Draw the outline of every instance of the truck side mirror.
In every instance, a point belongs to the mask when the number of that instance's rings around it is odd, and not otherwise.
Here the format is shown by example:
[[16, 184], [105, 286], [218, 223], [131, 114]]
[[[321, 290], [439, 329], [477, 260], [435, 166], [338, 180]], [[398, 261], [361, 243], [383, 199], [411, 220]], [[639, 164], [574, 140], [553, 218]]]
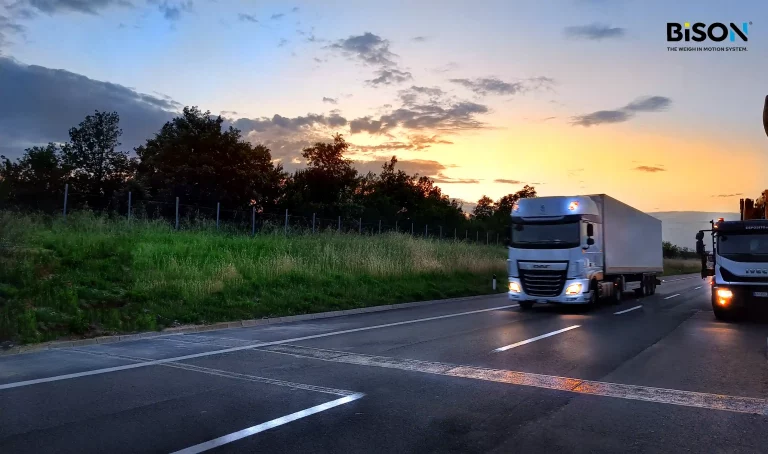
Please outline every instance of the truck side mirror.
[[[589, 223], [588, 223], [586, 228], [587, 230], [587, 236], [591, 238], [592, 237], [594, 236], [594, 229], [593, 224]], [[593, 240], [591, 244], [595, 244]], [[588, 239], [588, 243], [586, 244], [590, 244]]]
[[595, 242], [593, 238], [589, 237], [588, 239], [587, 237], [586, 244], [589, 246], [591, 246], [595, 244]]
[[703, 241], [699, 239], [696, 243], [696, 251], [697, 255], [704, 255], [705, 253], [705, 249]]

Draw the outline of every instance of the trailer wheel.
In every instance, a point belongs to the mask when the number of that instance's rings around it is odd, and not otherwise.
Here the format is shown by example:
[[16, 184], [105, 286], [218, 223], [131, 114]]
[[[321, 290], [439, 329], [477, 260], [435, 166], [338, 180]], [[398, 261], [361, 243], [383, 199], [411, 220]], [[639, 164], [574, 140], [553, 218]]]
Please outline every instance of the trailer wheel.
[[640, 287], [639, 287], [634, 290], [637, 297], [640, 298], [647, 295], [647, 282], [645, 278], [646, 277], [643, 277], [640, 282]]
[[649, 295], [654, 295], [656, 292], [656, 276], [654, 275], [649, 277]]

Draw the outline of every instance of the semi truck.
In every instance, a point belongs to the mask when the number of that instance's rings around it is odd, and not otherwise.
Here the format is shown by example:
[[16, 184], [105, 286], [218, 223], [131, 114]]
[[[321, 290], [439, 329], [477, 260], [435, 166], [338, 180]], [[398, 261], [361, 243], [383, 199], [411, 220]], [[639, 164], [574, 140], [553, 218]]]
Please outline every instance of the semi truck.
[[519, 302], [521, 309], [527, 310], [537, 303], [569, 304], [596, 306], [601, 299], [616, 304], [621, 303], [624, 292], [633, 291], [639, 296], [654, 294], [663, 270], [662, 236], [661, 221], [605, 194], [596, 195], [541, 197], [519, 200], [513, 207], [511, 214], [511, 232], [508, 250], [509, 299]]
[[[728, 320], [738, 311], [754, 305], [768, 306], [768, 202], [768, 189], [762, 195], [762, 207], [756, 207], [752, 199], [741, 199], [740, 204], [740, 221], [726, 221], [722, 218], [710, 221], [712, 229], [698, 231], [696, 235], [696, 251], [700, 255], [702, 264], [701, 274], [702, 278], [711, 277], [711, 303], [715, 317], [720, 320]], [[705, 232], [710, 232], [712, 237], [711, 254], [706, 251], [704, 240]], [[713, 264], [707, 263], [711, 255]]]

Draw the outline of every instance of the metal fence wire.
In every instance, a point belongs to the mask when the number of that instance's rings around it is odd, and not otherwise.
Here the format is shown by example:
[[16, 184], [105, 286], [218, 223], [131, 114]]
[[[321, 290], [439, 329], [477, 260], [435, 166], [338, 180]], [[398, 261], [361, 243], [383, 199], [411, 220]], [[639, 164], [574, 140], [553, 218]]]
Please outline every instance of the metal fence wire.
[[507, 240], [497, 232], [484, 229], [478, 224], [474, 229], [470, 220], [461, 225], [444, 225], [438, 222], [432, 224], [407, 218], [395, 219], [378, 218], [374, 219], [344, 216], [321, 216], [317, 213], [305, 213], [286, 210], [279, 212], [265, 212], [252, 207], [248, 209], [233, 209], [218, 203], [214, 206], [186, 204], [183, 199], [177, 197], [172, 201], [161, 201], [140, 198], [131, 192], [120, 193], [110, 197], [103, 197], [69, 191], [68, 184], [62, 192], [54, 194], [31, 207], [35, 211], [66, 217], [74, 212], [87, 211], [97, 212], [111, 218], [133, 220], [147, 220], [167, 222], [174, 230], [211, 229], [234, 234], [282, 233], [287, 234], [306, 234], [326, 232], [367, 235], [373, 235], [397, 232], [425, 238], [462, 241], [480, 244], [502, 244]]

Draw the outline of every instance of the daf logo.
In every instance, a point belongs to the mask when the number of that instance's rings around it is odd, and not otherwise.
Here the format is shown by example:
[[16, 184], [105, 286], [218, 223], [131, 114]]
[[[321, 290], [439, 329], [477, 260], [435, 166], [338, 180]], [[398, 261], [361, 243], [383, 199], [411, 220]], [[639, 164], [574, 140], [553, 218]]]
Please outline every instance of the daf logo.
[[748, 274], [761, 274], [768, 275], [768, 269], [747, 269], [746, 272]]
[[535, 264], [534, 263], [533, 268], [538, 269], [545, 269], [551, 267], [548, 265]]

